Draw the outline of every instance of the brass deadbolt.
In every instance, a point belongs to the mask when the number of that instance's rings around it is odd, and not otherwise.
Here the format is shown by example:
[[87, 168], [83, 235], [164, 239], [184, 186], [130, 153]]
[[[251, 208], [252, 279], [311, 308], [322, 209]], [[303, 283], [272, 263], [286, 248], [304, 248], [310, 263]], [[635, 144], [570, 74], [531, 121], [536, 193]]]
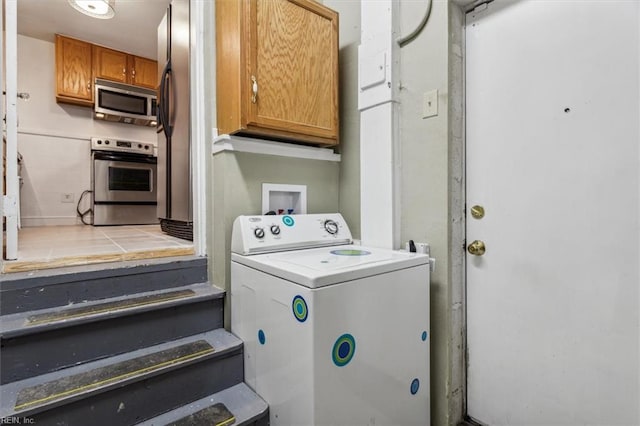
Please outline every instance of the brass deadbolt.
[[477, 256], [483, 256], [486, 251], [486, 247], [484, 242], [479, 240], [474, 241], [468, 245], [467, 249], [470, 254]]
[[476, 219], [480, 219], [484, 217], [485, 213], [485, 211], [483, 207], [478, 205], [473, 205], [475, 206], [471, 207], [471, 213], [472, 217]]

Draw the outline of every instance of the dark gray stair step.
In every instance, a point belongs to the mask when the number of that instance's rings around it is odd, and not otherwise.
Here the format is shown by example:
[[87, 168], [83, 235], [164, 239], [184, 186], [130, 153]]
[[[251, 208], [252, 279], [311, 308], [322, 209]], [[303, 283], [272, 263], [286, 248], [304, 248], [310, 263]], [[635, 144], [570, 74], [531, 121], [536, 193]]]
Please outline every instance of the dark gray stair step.
[[[176, 409], [141, 423], [137, 426], [207, 426], [216, 425], [225, 426], [225, 424], [237, 426], [262, 425], [267, 426], [269, 422], [267, 403], [243, 382], [234, 386]], [[223, 404], [233, 416], [233, 421], [225, 422], [223, 416], [217, 417], [218, 422], [213, 422], [215, 410], [217, 404]]]
[[242, 379], [242, 342], [227, 331], [219, 329], [212, 331], [78, 366], [12, 383], [2, 386], [1, 395], [0, 419], [12, 416], [33, 418], [37, 425], [57, 424], [74, 425], [121, 425], [134, 424], [240, 383]]
[[7, 383], [58, 370], [67, 367], [222, 327], [223, 323], [223, 302], [224, 292], [205, 282], [175, 289], [139, 294], [132, 297], [123, 296], [102, 301], [3, 316], [0, 325], [0, 333], [2, 345], [2, 362], [0, 366], [0, 383]]
[[10, 338], [28, 334], [32, 334], [48, 330], [70, 327], [83, 323], [100, 321], [110, 318], [135, 314], [164, 307], [176, 306], [201, 300], [224, 298], [224, 291], [216, 288], [205, 282], [184, 286], [178, 289], [174, 289], [146, 292], [133, 295], [121, 296], [95, 301], [91, 301], [44, 309], [17, 313], [9, 315], [3, 315], [0, 325], [0, 338]]
[[91, 265], [0, 275], [0, 314], [5, 315], [88, 301], [106, 299], [120, 296], [166, 289], [207, 281], [207, 257], [185, 256], [185, 257], [154, 259], [107, 264]]

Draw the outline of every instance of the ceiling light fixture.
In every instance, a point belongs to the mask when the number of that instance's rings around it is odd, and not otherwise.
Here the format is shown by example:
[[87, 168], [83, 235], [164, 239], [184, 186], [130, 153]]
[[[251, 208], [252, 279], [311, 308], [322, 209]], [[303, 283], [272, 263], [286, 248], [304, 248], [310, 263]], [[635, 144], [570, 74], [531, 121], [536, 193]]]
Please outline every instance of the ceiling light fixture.
[[84, 14], [99, 19], [109, 19], [114, 17], [115, 13], [114, 5], [116, 0], [68, 0], [69, 4], [74, 8]]

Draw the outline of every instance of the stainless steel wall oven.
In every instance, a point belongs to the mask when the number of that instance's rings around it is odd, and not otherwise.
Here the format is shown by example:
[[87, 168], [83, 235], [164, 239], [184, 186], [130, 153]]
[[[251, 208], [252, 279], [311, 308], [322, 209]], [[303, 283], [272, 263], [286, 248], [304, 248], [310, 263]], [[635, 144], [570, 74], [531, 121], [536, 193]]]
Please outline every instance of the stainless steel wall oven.
[[92, 138], [92, 180], [94, 225], [125, 225], [158, 223], [157, 206], [157, 158], [154, 153], [154, 148], [152, 144], [103, 138]]

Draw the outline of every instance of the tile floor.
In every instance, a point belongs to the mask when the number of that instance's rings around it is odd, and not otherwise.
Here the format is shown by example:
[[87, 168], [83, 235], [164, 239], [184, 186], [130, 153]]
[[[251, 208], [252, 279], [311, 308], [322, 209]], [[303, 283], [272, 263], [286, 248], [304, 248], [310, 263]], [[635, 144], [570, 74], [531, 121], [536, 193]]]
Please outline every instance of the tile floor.
[[[76, 226], [23, 227], [19, 232], [18, 241], [18, 259], [14, 262], [22, 264], [34, 263], [36, 270], [45, 267], [56, 267], [65, 262], [70, 265], [81, 263], [97, 263], [101, 261], [110, 261], [127, 260], [133, 256], [138, 258], [163, 257], [163, 252], [168, 252], [164, 255], [174, 255], [188, 254], [193, 251], [193, 245], [191, 241], [184, 240], [170, 236], [162, 232], [159, 225], [106, 226], [100, 227], [80, 225]], [[5, 262], [5, 271], [11, 269], [13, 262]], [[149, 252], [149, 256], [144, 256], [144, 252]], [[54, 266], [45, 266], [50, 263]], [[25, 270], [22, 265], [20, 269]]]

